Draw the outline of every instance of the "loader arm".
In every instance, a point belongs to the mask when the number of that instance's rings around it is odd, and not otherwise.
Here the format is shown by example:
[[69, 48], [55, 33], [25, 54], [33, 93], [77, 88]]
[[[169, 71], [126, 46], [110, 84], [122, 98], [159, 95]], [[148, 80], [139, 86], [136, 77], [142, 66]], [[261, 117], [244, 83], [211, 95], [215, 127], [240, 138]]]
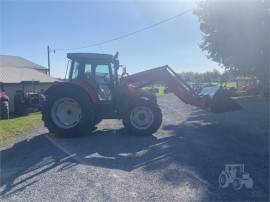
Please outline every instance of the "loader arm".
[[207, 104], [206, 103], [206, 99], [196, 94], [190, 86], [179, 76], [168, 66], [163, 66], [161, 67], [155, 68], [141, 72], [122, 78], [121, 83], [128, 85], [128, 84], [141, 83], [145, 82], [150, 83], [161, 83], [168, 87], [170, 91], [174, 93], [177, 97], [185, 103], [204, 108]]

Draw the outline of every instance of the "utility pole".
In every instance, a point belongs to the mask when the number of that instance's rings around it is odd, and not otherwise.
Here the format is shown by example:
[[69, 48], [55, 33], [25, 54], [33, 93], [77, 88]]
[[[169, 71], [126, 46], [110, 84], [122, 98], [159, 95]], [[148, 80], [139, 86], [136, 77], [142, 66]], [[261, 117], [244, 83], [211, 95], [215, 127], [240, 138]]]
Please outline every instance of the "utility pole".
[[50, 76], [50, 48], [48, 44], [47, 48], [47, 52], [48, 62], [48, 72]]

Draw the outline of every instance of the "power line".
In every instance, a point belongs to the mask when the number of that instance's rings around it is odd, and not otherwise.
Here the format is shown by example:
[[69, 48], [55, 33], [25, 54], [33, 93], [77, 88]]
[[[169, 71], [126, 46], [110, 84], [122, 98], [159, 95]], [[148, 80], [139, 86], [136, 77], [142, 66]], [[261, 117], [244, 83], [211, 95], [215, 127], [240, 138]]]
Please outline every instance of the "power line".
[[77, 47], [71, 48], [59, 48], [53, 50], [57, 51], [67, 51], [72, 50], [81, 49], [98, 46], [109, 43], [129, 37], [136, 34], [147, 30], [172, 20], [182, 16], [186, 14], [191, 11], [192, 11], [192, 9], [188, 9], [176, 15], [165, 19], [155, 23], [142, 28], [132, 32], [124, 34], [114, 38], [99, 42], [84, 46]]

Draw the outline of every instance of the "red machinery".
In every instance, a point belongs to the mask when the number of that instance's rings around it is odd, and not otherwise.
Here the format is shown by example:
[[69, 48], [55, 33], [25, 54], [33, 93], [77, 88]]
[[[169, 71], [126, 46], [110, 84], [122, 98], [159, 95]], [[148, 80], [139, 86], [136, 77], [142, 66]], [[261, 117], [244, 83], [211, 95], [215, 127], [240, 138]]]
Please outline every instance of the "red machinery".
[[9, 98], [7, 94], [6, 94], [4, 89], [3, 87], [3, 83], [0, 83], [0, 119], [9, 119]]
[[160, 127], [162, 119], [161, 111], [157, 103], [156, 95], [138, 88], [144, 83], [162, 83], [167, 86], [169, 90], [185, 103], [211, 110], [214, 112], [222, 112], [236, 109], [238, 106], [229, 99], [222, 89], [209, 89], [201, 94], [196, 94], [191, 87], [173, 71], [170, 67], [166, 66], [152, 69], [127, 76], [123, 75], [119, 80], [118, 76], [119, 62], [117, 58], [118, 53], [114, 56], [105, 54], [83, 53], [70, 53], [66, 56], [71, 60], [71, 64], [68, 82], [61, 82], [50, 87], [46, 92], [46, 101], [43, 108], [43, 119], [50, 132], [65, 136], [76, 136], [92, 129], [101, 119], [122, 119], [124, 125], [131, 133], [141, 135], [148, 135], [154, 133]]

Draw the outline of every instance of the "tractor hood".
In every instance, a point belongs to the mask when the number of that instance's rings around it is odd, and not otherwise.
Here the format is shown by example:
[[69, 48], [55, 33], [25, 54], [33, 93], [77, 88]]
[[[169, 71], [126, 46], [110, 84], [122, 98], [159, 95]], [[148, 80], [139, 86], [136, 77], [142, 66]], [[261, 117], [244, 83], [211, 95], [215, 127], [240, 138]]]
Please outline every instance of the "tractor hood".
[[154, 102], [155, 103], [157, 102], [157, 98], [155, 94], [151, 92], [138, 88], [135, 86], [131, 84], [128, 84], [125, 89], [125, 94], [127, 94], [127, 96], [138, 97], [144, 97]]

